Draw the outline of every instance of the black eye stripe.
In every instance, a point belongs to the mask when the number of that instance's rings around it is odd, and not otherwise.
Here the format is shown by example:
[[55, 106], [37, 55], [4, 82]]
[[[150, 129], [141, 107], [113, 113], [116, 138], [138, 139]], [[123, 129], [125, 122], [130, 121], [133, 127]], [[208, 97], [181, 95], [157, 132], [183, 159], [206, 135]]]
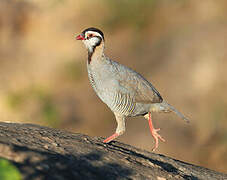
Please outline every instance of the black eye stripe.
[[84, 34], [88, 31], [93, 31], [99, 33], [102, 37], [103, 41], [104, 39], [104, 35], [102, 31], [96, 28], [92, 27], [85, 29], [82, 33]]
[[88, 40], [89, 39], [95, 37], [102, 40], [103, 39], [99, 36], [93, 36], [95, 35], [90, 36], [88, 35], [86, 39]]

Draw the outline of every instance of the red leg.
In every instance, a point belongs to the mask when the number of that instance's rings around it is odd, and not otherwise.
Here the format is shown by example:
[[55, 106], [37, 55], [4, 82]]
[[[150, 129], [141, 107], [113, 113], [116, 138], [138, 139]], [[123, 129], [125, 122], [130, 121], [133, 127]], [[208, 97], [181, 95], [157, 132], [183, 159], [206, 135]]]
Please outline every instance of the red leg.
[[120, 135], [118, 133], [114, 133], [114, 134], [104, 140], [103, 143], [108, 143], [118, 137]]
[[124, 133], [125, 131], [125, 117], [121, 115], [115, 114], [116, 119], [117, 123], [117, 128], [114, 134], [104, 140], [103, 143], [108, 143]]
[[155, 140], [155, 147], [151, 150], [154, 151], [158, 148], [158, 144], [159, 142], [158, 141], [159, 139], [164, 142], [165, 142], [165, 139], [162, 138], [158, 133], [158, 132], [160, 129], [161, 128], [155, 129], [152, 123], [151, 114], [149, 111], [149, 119], [148, 119], [150, 130], [152, 135]]

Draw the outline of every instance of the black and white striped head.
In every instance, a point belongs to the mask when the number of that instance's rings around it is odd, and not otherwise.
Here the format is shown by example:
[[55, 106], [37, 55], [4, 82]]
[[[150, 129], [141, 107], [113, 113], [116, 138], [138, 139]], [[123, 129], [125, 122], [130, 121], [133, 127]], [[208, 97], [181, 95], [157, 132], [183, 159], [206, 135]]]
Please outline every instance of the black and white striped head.
[[94, 49], [98, 46], [103, 42], [104, 42], [104, 35], [102, 31], [96, 28], [90, 27], [92, 28], [88, 28], [84, 30], [81, 34], [76, 37], [77, 40], [82, 40], [83, 44], [84, 43], [86, 47], [90, 52], [94, 51]]

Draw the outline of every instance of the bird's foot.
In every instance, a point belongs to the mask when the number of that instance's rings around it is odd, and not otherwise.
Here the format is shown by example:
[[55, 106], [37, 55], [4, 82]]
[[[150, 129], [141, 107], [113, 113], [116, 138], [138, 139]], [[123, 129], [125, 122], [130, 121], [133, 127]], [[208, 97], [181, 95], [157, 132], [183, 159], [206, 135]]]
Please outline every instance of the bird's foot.
[[110, 142], [119, 136], [119, 134], [118, 133], [114, 133], [114, 134], [104, 140], [103, 143], [109, 143]]
[[158, 148], [159, 140], [159, 139], [164, 142], [165, 142], [165, 139], [160, 136], [162, 135], [158, 134], [158, 131], [160, 131], [160, 128], [156, 129], [153, 128], [151, 132], [152, 135], [155, 140], [155, 147], [151, 150], [154, 151]]

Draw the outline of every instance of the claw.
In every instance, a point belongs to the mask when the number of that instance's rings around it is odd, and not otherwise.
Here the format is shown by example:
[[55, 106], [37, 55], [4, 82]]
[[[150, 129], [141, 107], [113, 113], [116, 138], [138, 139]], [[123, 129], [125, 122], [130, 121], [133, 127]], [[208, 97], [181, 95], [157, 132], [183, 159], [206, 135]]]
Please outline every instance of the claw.
[[155, 147], [151, 150], [154, 151], [158, 148], [159, 140], [158, 142], [159, 139], [164, 142], [165, 142], [165, 139], [160, 136], [162, 135], [158, 134], [158, 131], [160, 131], [160, 128], [156, 129], [153, 128], [151, 131], [151, 133], [155, 140]]

